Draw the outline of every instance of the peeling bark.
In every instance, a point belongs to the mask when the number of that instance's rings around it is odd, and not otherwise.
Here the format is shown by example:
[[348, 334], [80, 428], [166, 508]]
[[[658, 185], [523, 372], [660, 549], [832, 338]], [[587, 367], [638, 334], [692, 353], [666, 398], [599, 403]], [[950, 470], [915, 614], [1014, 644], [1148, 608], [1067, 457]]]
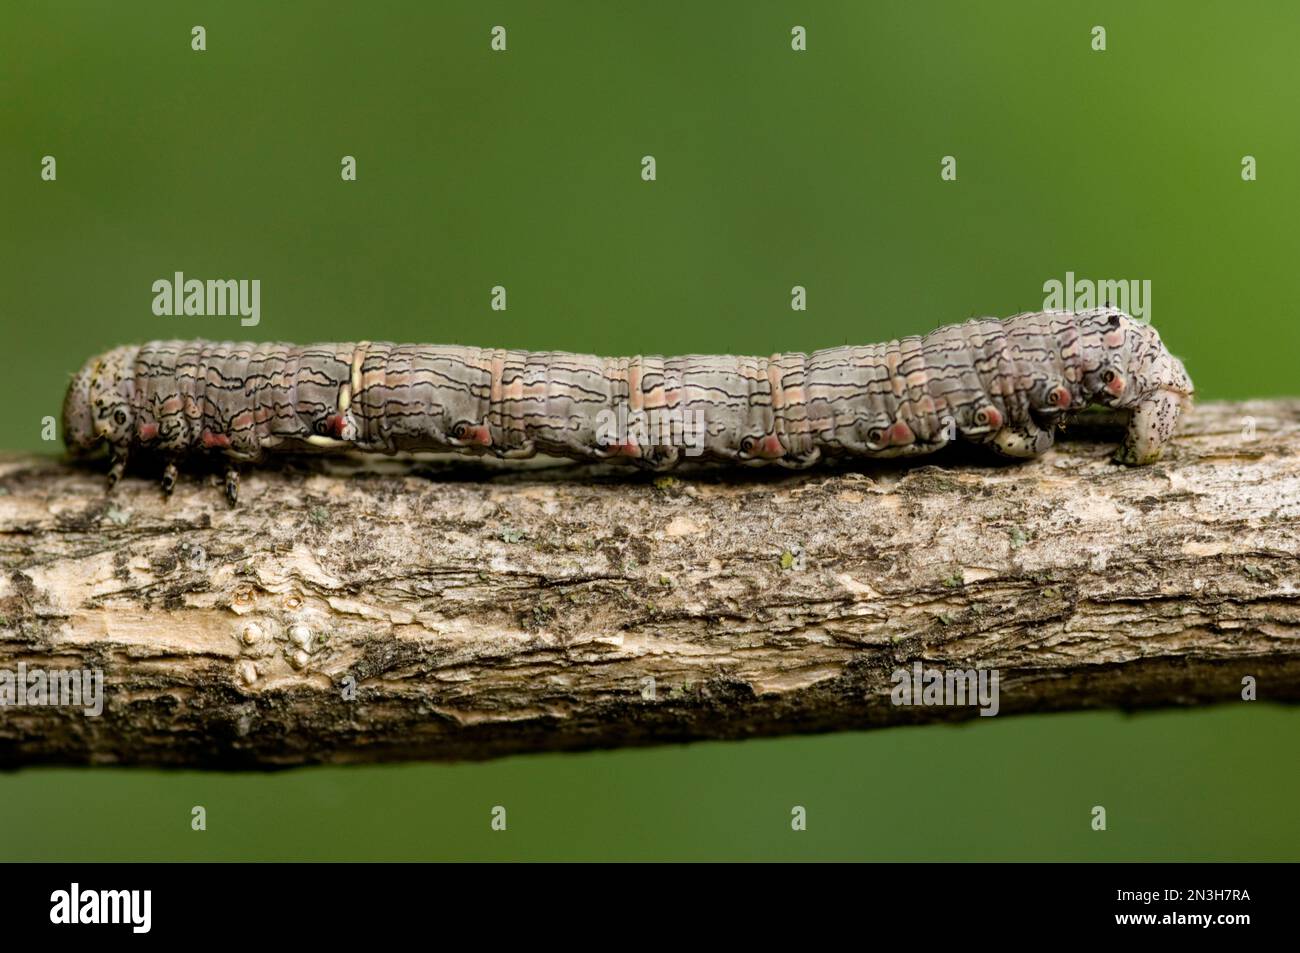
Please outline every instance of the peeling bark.
[[1259, 700], [1300, 701], [1300, 400], [1203, 405], [1188, 416], [1163, 463], [1129, 470], [1107, 462], [1113, 436], [1081, 422], [1044, 459], [1001, 464], [972, 449], [947, 451], [918, 465], [867, 464], [793, 472], [699, 470], [662, 478], [614, 467], [350, 458], [310, 458], [244, 474], [239, 507], [228, 509], [215, 478], [183, 477], [168, 501], [149, 478], [131, 475], [108, 497], [101, 471], [28, 454], [0, 458], [0, 669], [100, 669], [107, 680], [103, 715], [50, 706], [0, 707], [0, 766], [51, 762], [266, 768], [316, 762], [483, 758], [511, 753], [871, 727], [974, 717], [974, 706], [896, 706], [889, 697], [899, 668], [997, 669], [1001, 714], [1092, 707], [1136, 707], [1240, 701], [1244, 676], [1257, 678]]

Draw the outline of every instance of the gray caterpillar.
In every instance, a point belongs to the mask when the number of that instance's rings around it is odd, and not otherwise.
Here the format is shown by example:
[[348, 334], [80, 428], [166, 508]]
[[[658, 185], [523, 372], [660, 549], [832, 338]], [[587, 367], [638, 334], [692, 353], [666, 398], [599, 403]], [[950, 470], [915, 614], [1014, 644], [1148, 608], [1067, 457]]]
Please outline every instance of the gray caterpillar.
[[1009, 457], [1032, 457], [1051, 447], [1056, 422], [1092, 403], [1132, 411], [1117, 461], [1138, 466], [1158, 459], [1193, 391], [1192, 381], [1152, 328], [1111, 307], [1078, 313], [1043, 312], [974, 320], [879, 344], [760, 356], [603, 357], [565, 353], [363, 342], [309, 345], [164, 341], [117, 348], [88, 361], [71, 382], [63, 408], [65, 442], [78, 455], [106, 442], [111, 454], [110, 489], [122, 475], [132, 451], [152, 451], [167, 459], [162, 486], [170, 493], [177, 475], [176, 462], [201, 452], [225, 458], [227, 493], [233, 505], [238, 491], [237, 461], [258, 461], [269, 453], [310, 450], [449, 451], [520, 458], [540, 453], [583, 460], [621, 460], [662, 471], [691, 456], [715, 462], [808, 467], [824, 457], [891, 457], [931, 453], [957, 438], [984, 444]]

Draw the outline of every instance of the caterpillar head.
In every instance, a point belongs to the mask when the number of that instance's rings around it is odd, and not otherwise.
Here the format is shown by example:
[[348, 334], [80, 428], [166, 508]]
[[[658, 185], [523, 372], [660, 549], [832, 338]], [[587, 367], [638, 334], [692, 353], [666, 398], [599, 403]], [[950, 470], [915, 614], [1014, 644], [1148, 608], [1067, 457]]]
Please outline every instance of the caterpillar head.
[[65, 444], [71, 453], [78, 456], [91, 453], [102, 441], [116, 447], [130, 444], [132, 418], [130, 399], [133, 386], [132, 368], [136, 348], [121, 347], [91, 359], [74, 376], [66, 394], [63, 406], [63, 432]]
[[1193, 393], [1193, 384], [1181, 361], [1167, 351], [1154, 326], [1136, 320], [1119, 309], [1106, 308], [1080, 314], [1079, 320], [1083, 353], [1083, 389], [1089, 398], [1105, 406], [1130, 410], [1162, 393], [1173, 397], [1182, 405], [1188, 404]]

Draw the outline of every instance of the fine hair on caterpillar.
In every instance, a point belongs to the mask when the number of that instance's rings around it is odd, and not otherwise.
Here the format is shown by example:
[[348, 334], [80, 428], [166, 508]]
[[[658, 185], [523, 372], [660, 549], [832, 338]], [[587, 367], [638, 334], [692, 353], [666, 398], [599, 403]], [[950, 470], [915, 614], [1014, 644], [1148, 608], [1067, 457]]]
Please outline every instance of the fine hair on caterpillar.
[[237, 464], [301, 451], [439, 451], [522, 459], [538, 453], [587, 461], [622, 461], [653, 470], [668, 470], [688, 457], [719, 463], [804, 468], [828, 458], [905, 457], [931, 453], [956, 440], [982, 444], [1007, 457], [1034, 457], [1051, 448], [1057, 423], [1092, 404], [1128, 412], [1127, 430], [1114, 459], [1137, 466], [1158, 460], [1193, 392], [1192, 380], [1152, 327], [1112, 307], [1081, 312], [1047, 311], [973, 320], [878, 344], [756, 356], [601, 357], [579, 354], [377, 342], [311, 344], [162, 341], [117, 348], [89, 360], [70, 382], [63, 411], [65, 443], [77, 455], [107, 444], [111, 456], [110, 487], [121, 477], [132, 453], [146, 451], [166, 459], [162, 487], [170, 493], [180, 464], [202, 454], [227, 464], [226, 490], [233, 503], [238, 489]]

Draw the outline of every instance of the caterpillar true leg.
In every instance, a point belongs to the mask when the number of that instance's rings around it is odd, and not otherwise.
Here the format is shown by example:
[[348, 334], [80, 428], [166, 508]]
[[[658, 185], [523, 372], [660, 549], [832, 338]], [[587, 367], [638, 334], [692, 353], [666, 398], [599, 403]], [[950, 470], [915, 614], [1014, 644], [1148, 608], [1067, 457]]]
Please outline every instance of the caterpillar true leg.
[[224, 475], [224, 490], [230, 506], [234, 507], [237, 503], [239, 491], [239, 471], [234, 463], [227, 463]]
[[176, 481], [178, 476], [178, 469], [175, 461], [168, 461], [164, 467], [161, 479], [161, 487], [163, 492], [166, 496], [170, 496], [174, 490]]
[[108, 490], [111, 492], [125, 473], [128, 460], [128, 451], [115, 448], [112, 452], [111, 463], [107, 476]]
[[1055, 439], [1050, 429], [1044, 429], [1031, 422], [1015, 425], [1008, 425], [998, 432], [989, 444], [997, 452], [1005, 456], [1016, 458], [1028, 458], [1038, 456], [1050, 449]]

